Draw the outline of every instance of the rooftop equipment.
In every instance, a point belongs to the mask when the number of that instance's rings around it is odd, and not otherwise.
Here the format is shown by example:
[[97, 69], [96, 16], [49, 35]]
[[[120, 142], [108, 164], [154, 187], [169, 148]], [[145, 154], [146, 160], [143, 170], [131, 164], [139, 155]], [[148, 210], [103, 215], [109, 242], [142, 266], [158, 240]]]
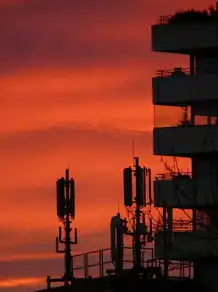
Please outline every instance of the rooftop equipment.
[[[74, 179], [69, 177], [69, 169], [66, 169], [66, 174], [65, 178], [61, 178], [57, 180], [56, 184], [57, 200], [57, 215], [63, 226], [63, 227], [59, 226], [59, 234], [56, 238], [56, 253], [64, 253], [65, 267], [65, 271], [63, 277], [59, 278], [51, 278], [49, 275], [47, 278], [47, 286], [49, 290], [52, 282], [64, 282], [65, 286], [72, 285], [74, 277], [73, 274], [71, 247], [72, 244], [77, 244], [77, 228], [74, 229], [74, 234], [75, 240], [71, 242], [71, 234], [72, 230], [71, 225], [72, 222], [75, 218], [75, 183]], [[64, 249], [59, 249], [59, 243], [64, 244]], [[64, 234], [66, 235], [62, 239], [62, 229], [64, 229]]]

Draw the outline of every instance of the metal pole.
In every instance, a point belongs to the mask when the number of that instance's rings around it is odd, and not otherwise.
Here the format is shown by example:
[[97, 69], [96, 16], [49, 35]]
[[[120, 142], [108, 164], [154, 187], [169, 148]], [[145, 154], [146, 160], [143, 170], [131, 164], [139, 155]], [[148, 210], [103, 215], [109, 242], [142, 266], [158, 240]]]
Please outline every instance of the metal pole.
[[[135, 257], [136, 261], [135, 263], [137, 270], [140, 270], [141, 266], [141, 244], [140, 227], [140, 223], [141, 213], [139, 204], [139, 200], [137, 199], [139, 195], [139, 191], [136, 183], [136, 209], [135, 214], [136, 220], [135, 237]], [[135, 175], [137, 178], [139, 166], [139, 162], [138, 158], [135, 158]]]
[[167, 246], [167, 225], [166, 227], [167, 223], [166, 214], [167, 210], [165, 206], [163, 209], [163, 238], [164, 242], [163, 246], [164, 250], [164, 278], [167, 278], [168, 276], [168, 263]]
[[69, 169], [67, 169], [66, 172], [66, 212], [65, 231], [65, 279], [70, 281], [73, 276], [72, 274], [71, 259], [71, 240], [70, 236], [71, 228], [70, 223], [71, 225], [70, 218], [70, 205], [69, 207], [70, 199], [70, 184], [69, 173]]

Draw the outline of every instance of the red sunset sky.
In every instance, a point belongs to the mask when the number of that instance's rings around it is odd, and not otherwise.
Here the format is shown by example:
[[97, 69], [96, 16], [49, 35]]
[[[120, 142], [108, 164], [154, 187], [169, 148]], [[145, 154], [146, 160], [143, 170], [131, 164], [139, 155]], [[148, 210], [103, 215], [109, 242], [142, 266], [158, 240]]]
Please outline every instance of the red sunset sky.
[[151, 79], [157, 69], [169, 69], [176, 65], [188, 65], [187, 61], [184, 57], [152, 53], [150, 49], [150, 25], [156, 22], [159, 15], [172, 14], [175, 10], [188, 7], [207, 8], [211, 3], [207, 0], [164, 0], [0, 0], [0, 158], [1, 164], [0, 207], [0, 291], [10, 292], [17, 291], [28, 291], [42, 287], [45, 276], [59, 274], [62, 270], [62, 261], [54, 253], [56, 232], [58, 224], [56, 216], [55, 187], [56, 178], [64, 174], [65, 169], [69, 164], [77, 185], [77, 196], [76, 225], [79, 230], [80, 244], [76, 247], [77, 251], [86, 251], [108, 246], [109, 223], [111, 216], [117, 212], [117, 201], [122, 199], [122, 168], [132, 162], [132, 141], [135, 140], [136, 153], [145, 165], [152, 168], [154, 174], [165, 171], [159, 157], [152, 156], [152, 140], [153, 112], [151, 90]]

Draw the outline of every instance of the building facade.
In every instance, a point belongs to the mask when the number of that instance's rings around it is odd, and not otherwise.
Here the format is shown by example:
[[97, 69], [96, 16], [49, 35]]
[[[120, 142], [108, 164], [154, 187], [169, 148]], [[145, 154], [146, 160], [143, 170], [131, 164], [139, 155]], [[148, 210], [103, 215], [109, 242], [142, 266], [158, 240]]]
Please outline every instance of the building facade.
[[[218, 291], [218, 285], [216, 285], [216, 273], [218, 276], [218, 5], [205, 12], [194, 11], [178, 13], [172, 16], [161, 17], [158, 22], [152, 26], [152, 50], [156, 52], [186, 55], [189, 60], [189, 68], [185, 69], [180, 67], [173, 68], [169, 70], [157, 70], [157, 76], [152, 79], [153, 95], [153, 105], [158, 109], [155, 113], [155, 119], [160, 120], [162, 115], [169, 117], [169, 124], [155, 122], [153, 133], [153, 151], [155, 155], [190, 158], [191, 172], [183, 173], [178, 170], [167, 173], [157, 177], [154, 182], [154, 206], [163, 208], [163, 228], [155, 235], [155, 250], [156, 256], [161, 258], [165, 257], [169, 260], [187, 260], [193, 262], [194, 268], [194, 277], [207, 287], [207, 291]], [[191, 223], [188, 228], [178, 229], [174, 223], [173, 216], [175, 208], [192, 210]]]

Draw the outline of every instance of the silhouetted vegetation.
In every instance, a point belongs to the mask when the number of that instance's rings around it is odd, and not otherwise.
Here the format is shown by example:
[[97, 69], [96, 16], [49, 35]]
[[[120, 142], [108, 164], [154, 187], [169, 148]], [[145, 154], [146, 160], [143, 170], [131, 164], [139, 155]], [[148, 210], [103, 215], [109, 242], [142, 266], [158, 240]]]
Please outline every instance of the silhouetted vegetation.
[[183, 23], [198, 22], [199, 22], [218, 21], [218, 7], [214, 8], [212, 5], [208, 10], [199, 11], [193, 9], [184, 11], [180, 11], [176, 13], [169, 19], [169, 24]]

